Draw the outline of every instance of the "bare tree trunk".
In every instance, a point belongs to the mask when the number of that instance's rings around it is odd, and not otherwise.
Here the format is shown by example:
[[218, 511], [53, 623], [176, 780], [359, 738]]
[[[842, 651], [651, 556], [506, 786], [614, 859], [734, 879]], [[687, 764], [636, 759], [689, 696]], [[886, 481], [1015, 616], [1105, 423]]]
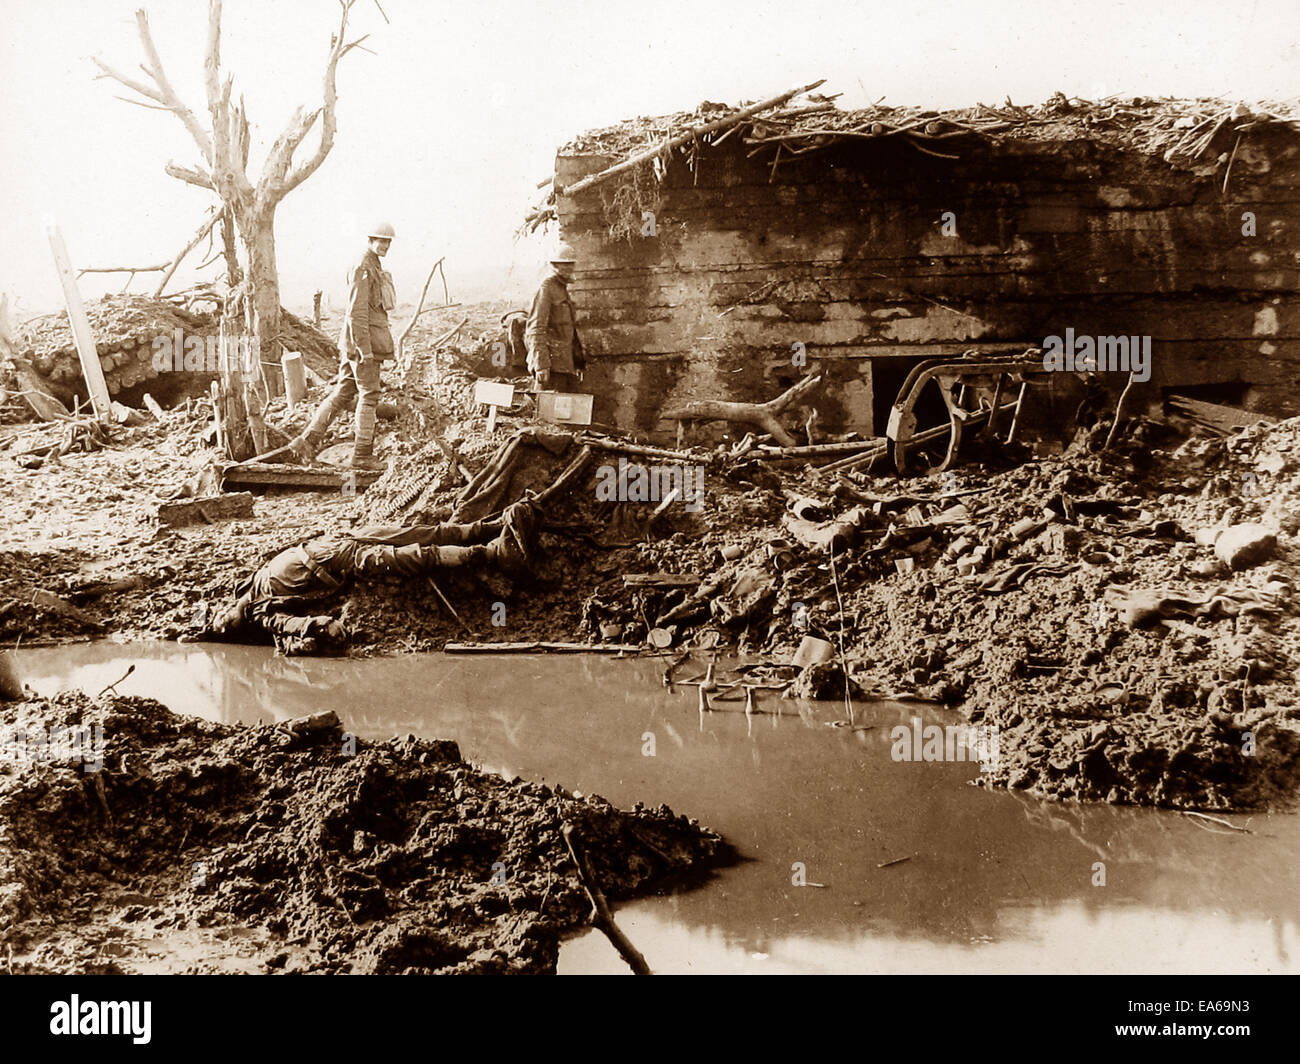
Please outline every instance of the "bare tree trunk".
[[274, 210], [261, 214], [254, 214], [241, 227], [248, 254], [248, 277], [251, 289], [253, 334], [257, 337], [262, 379], [270, 396], [282, 395], [283, 387], [280, 366], [280, 302], [274, 233]]
[[245, 334], [245, 324], [240, 317], [229, 315], [223, 319], [220, 353], [220, 388], [221, 416], [225, 430], [226, 453], [233, 461], [244, 461], [259, 453], [250, 430], [244, 399], [243, 368], [240, 363], [242, 354], [240, 340]]
[[227, 275], [227, 286], [236, 303], [242, 299], [243, 272], [239, 263], [233, 214], [227, 205], [223, 211], [220, 224]]

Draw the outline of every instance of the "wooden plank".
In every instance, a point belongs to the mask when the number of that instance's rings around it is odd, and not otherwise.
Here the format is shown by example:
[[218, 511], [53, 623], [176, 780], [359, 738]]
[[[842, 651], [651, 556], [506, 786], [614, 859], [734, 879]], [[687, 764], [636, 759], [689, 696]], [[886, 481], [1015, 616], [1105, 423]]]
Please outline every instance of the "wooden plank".
[[230, 486], [271, 486], [317, 490], [342, 490], [346, 485], [359, 491], [371, 485], [384, 474], [378, 470], [326, 469], [283, 464], [250, 462], [225, 466], [222, 471], [222, 490], [228, 490]]
[[622, 579], [625, 587], [647, 587], [686, 588], [698, 586], [701, 581], [699, 576], [690, 574], [652, 573], [644, 574], [625, 574]]
[[172, 527], [182, 527], [195, 524], [208, 523], [239, 518], [250, 518], [254, 516], [254, 496], [248, 492], [240, 492], [196, 499], [162, 503], [158, 506], [157, 516], [160, 524]]
[[530, 642], [474, 643], [463, 643], [449, 642], [443, 646], [444, 653], [543, 653], [547, 652], [588, 653], [633, 653], [641, 651], [643, 647], [639, 645], [623, 644], [593, 644], [536, 641]]
[[57, 225], [49, 225], [48, 235], [55, 264], [63, 289], [67, 312], [95, 416], [98, 420], [105, 421], [111, 418], [111, 399], [90, 327], [61, 232]]
[[1277, 419], [1272, 416], [1229, 406], [1207, 402], [1172, 393], [1166, 401], [1173, 411], [1220, 435], [1227, 435], [1236, 429], [1263, 423], [1274, 423]]

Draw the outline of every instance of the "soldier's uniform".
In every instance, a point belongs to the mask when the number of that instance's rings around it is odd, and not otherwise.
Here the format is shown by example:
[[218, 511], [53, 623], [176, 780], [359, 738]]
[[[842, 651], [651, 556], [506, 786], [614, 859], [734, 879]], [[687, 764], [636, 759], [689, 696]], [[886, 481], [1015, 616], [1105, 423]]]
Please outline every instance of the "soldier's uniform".
[[372, 459], [376, 416], [380, 387], [381, 363], [394, 357], [395, 347], [389, 326], [388, 313], [396, 303], [390, 275], [382, 269], [378, 255], [368, 248], [360, 264], [351, 272], [349, 301], [339, 339], [340, 369], [330, 392], [317, 410], [303, 435], [313, 452], [319, 448], [334, 417], [355, 401], [354, 431], [355, 435], [354, 458]]
[[215, 640], [256, 643], [268, 635], [285, 654], [310, 653], [319, 649], [340, 648], [348, 636], [340, 622], [320, 610], [341, 596], [355, 580], [388, 576], [418, 577], [439, 569], [486, 563], [517, 570], [526, 562], [533, 535], [532, 509], [520, 502], [508, 508], [500, 520], [399, 527], [366, 527], [349, 534], [321, 534], [280, 551], [237, 586], [235, 603], [218, 613], [205, 630], [186, 637], [186, 641]]
[[[586, 367], [581, 343], [576, 328], [576, 315], [567, 288], [567, 282], [553, 269], [540, 286], [532, 302], [526, 332], [529, 371], [545, 386], [560, 391], [575, 391], [578, 383], [576, 375]], [[542, 373], [549, 373], [549, 380], [542, 381]]]

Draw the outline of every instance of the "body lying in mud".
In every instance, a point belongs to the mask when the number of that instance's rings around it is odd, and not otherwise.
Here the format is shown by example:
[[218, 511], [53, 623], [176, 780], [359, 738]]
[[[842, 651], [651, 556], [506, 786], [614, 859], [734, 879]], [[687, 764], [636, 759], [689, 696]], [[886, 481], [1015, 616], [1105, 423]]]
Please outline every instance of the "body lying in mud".
[[441, 569], [490, 564], [511, 575], [523, 574], [534, 547], [534, 514], [528, 503], [515, 503], [498, 520], [398, 527], [365, 527], [350, 533], [320, 534], [278, 552], [236, 588], [236, 602], [221, 609], [181, 639], [188, 642], [209, 641], [259, 642], [269, 636], [285, 654], [304, 654], [345, 649], [349, 635], [341, 622], [326, 614], [314, 612], [343, 595], [354, 580], [395, 576], [426, 577]]
[[[576, 797], [562, 788], [486, 775], [462, 761], [455, 743], [407, 738], [373, 743], [348, 734], [331, 714], [319, 714], [297, 727], [224, 725], [177, 715], [152, 700], [65, 692], [51, 699], [0, 704], [0, 727], [32, 728], [81, 722], [103, 728], [107, 746], [104, 771], [84, 778], [79, 766], [31, 761], [0, 773], [0, 949], [12, 950], [12, 971], [64, 973], [227, 970], [236, 946], [244, 971], [528, 973], [554, 972], [561, 938], [586, 926], [592, 906], [564, 839], [565, 831], [610, 899], [623, 899], [700, 879], [729, 853], [720, 837], [664, 807], [621, 812], [597, 796]], [[157, 951], [204, 928], [198, 955]]]

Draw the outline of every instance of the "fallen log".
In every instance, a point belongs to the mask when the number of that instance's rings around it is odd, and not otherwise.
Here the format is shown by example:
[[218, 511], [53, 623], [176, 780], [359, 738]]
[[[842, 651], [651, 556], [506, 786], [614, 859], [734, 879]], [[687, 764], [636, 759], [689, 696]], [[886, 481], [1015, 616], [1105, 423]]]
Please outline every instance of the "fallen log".
[[1166, 401], [1172, 412], [1217, 435], [1227, 436], [1237, 429], [1261, 423], [1272, 423], [1277, 420], [1271, 416], [1234, 407], [1211, 403], [1172, 393]]
[[881, 445], [882, 440], [866, 440], [785, 447], [773, 447], [760, 444], [757, 449], [761, 452], [757, 457], [761, 460], [776, 460], [835, 455], [844, 455], [855, 454]]
[[177, 502], [165, 502], [158, 505], [157, 516], [160, 525], [171, 527], [182, 527], [202, 523], [214, 524], [219, 521], [241, 518], [250, 518], [254, 516], [254, 496], [248, 492], [239, 492]]
[[721, 420], [755, 425], [767, 432], [784, 448], [798, 447], [796, 439], [780, 423], [776, 416], [815, 387], [822, 379], [819, 374], [802, 379], [779, 396], [762, 404], [717, 400], [697, 400], [663, 411], [661, 416], [666, 420], [689, 421]]

